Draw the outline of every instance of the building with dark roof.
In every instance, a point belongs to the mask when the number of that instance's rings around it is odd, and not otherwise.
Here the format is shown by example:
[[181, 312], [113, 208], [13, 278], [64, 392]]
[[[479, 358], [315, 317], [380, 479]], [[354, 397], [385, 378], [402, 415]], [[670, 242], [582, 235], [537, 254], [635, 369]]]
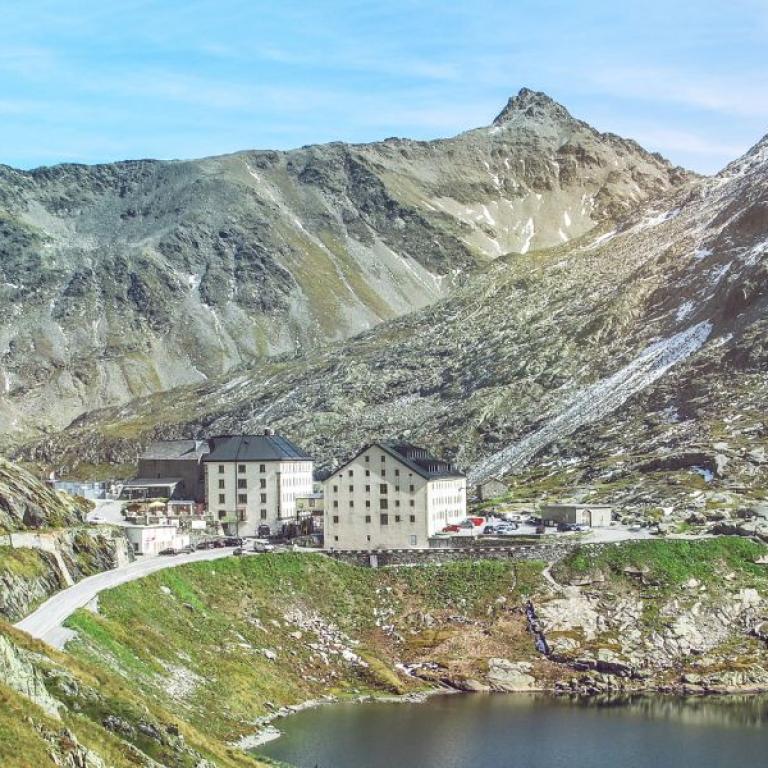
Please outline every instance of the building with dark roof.
[[288, 439], [269, 430], [260, 435], [224, 435], [209, 439], [210, 452], [202, 459], [205, 468], [206, 502], [209, 514], [222, 525], [229, 535], [258, 535], [265, 525], [274, 533], [283, 525], [296, 520], [296, 498], [305, 496], [313, 492], [313, 458], [302, 449]]
[[325, 547], [329, 549], [388, 549], [429, 547], [429, 538], [447, 525], [461, 522], [466, 516], [466, 476], [449, 462], [434, 456], [427, 450], [407, 443], [379, 442], [366, 446], [332, 473], [325, 481], [324, 518]]
[[162, 498], [186, 500], [201, 503], [205, 499], [204, 478], [202, 460], [209, 451], [208, 442], [204, 440], [187, 439], [183, 440], [158, 441], [151, 443], [143, 453], [139, 455], [137, 476], [123, 486], [121, 497], [133, 499]]

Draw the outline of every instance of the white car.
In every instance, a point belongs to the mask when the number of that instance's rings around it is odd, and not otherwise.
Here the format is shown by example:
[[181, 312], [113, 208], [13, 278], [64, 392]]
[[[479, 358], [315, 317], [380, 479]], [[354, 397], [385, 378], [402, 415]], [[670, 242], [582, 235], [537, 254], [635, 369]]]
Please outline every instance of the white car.
[[266, 553], [274, 551], [275, 546], [267, 541], [258, 539], [253, 541], [253, 547], [252, 551], [256, 553]]

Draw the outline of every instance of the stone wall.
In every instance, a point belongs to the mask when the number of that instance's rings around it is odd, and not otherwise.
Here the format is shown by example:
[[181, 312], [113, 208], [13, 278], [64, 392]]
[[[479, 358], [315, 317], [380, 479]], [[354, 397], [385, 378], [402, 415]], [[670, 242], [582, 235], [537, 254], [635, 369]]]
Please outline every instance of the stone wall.
[[445, 547], [425, 549], [363, 550], [327, 551], [326, 554], [340, 561], [359, 566], [370, 567], [405, 565], [436, 564], [469, 560], [495, 560], [516, 561], [539, 560], [549, 562], [561, 559], [578, 544], [566, 542], [539, 543], [499, 546], [475, 546]]

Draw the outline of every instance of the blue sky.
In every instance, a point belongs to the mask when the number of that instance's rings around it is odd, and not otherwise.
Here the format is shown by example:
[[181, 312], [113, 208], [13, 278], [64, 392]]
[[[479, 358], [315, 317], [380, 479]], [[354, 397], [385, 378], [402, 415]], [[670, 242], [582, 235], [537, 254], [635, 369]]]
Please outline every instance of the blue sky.
[[67, 161], [90, 163], [140, 157], [187, 158], [252, 148], [286, 148], [330, 140], [369, 141], [393, 135], [432, 139], [488, 123], [522, 85], [545, 91], [596, 128], [628, 136], [682, 164], [703, 172], [715, 171], [768, 133], [768, 0], [656, 0], [613, 2], [602, 0], [465, 0], [388, 0], [384, 2], [281, 0], [197, 0], [154, 2], [135, 0], [0, 0], [0, 162], [24, 168]]

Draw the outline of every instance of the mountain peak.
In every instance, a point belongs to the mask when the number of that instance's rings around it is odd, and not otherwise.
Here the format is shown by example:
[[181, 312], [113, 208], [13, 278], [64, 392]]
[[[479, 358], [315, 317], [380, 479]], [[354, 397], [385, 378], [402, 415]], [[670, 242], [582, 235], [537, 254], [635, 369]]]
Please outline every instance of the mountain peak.
[[493, 125], [498, 126], [510, 121], [520, 114], [533, 118], [548, 116], [557, 120], [571, 120], [571, 115], [565, 108], [546, 94], [542, 92], [523, 87], [516, 96], [510, 97], [504, 108], [493, 121]]

